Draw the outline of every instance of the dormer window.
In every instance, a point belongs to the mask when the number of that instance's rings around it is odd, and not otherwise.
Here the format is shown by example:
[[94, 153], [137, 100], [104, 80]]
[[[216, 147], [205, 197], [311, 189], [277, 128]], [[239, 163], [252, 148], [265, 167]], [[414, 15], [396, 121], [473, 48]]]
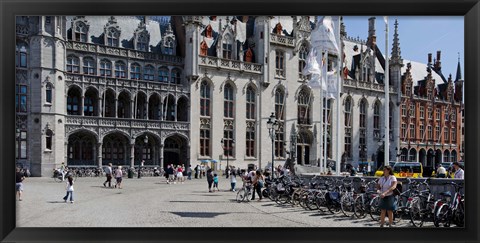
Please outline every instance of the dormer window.
[[107, 32], [107, 46], [118, 47], [119, 45], [119, 31], [117, 29], [113, 28], [109, 28]]
[[87, 39], [88, 29], [84, 22], [80, 21], [79, 21], [75, 24], [74, 37], [74, 41], [87, 42]]
[[139, 33], [137, 40], [136, 49], [140, 51], [148, 51], [148, 35], [147, 37], [146, 33], [141, 33], [140, 35]]
[[228, 33], [227, 36], [226, 34], [222, 40], [222, 57], [225, 59], [232, 59], [232, 55], [233, 49], [232, 39], [230, 35]]
[[174, 55], [173, 50], [174, 45], [173, 43], [173, 39], [171, 38], [167, 38], [165, 42], [164, 54], [169, 55]]

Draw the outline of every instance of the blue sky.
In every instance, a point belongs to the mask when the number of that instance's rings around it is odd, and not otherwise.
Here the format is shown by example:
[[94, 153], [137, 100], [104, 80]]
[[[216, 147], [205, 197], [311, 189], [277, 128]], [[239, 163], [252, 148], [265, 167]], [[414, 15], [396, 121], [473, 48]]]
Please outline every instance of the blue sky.
[[[425, 63], [428, 61], [427, 57], [428, 53], [432, 53], [432, 59], [436, 57], [437, 50], [441, 50], [442, 73], [447, 77], [451, 73], [453, 78], [455, 78], [458, 60], [458, 53], [460, 53], [460, 58], [462, 78], [464, 78], [464, 16], [389, 16], [389, 33], [388, 46], [389, 56], [391, 53], [391, 44], [393, 40], [394, 26], [395, 18], [399, 22], [398, 29], [402, 59], [405, 59]], [[348, 36], [366, 40], [368, 36], [368, 18], [371, 16], [344, 16], [344, 22]], [[377, 44], [382, 52], [385, 52], [385, 24], [382, 16], [376, 16], [376, 26]]]

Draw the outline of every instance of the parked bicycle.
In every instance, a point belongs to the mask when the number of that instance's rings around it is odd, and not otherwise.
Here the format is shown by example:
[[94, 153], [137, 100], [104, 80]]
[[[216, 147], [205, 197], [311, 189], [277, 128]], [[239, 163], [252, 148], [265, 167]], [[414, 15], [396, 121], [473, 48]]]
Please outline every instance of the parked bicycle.
[[454, 187], [455, 193], [452, 198], [450, 191], [440, 193], [442, 197], [435, 205], [434, 217], [433, 219], [435, 227], [440, 227], [441, 223], [445, 227], [450, 227], [451, 223], [453, 223], [459, 227], [463, 227], [464, 225], [465, 214], [464, 195], [459, 192], [463, 189], [463, 185], [458, 184], [454, 182], [444, 184], [446, 185], [450, 185]]

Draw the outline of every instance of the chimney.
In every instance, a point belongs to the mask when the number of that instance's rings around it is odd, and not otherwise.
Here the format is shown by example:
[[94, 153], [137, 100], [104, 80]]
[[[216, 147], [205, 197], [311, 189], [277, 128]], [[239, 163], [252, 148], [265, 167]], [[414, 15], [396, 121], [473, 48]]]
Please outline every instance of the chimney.
[[428, 53], [428, 65], [431, 65], [432, 61], [432, 53]]
[[371, 17], [370, 19], [369, 17], [369, 22], [368, 39], [368, 43], [369, 47], [373, 48], [376, 43], [375, 19], [376, 19], [375, 17]]
[[441, 70], [441, 51], [437, 51], [437, 56], [435, 64], [435, 68], [437, 71]]

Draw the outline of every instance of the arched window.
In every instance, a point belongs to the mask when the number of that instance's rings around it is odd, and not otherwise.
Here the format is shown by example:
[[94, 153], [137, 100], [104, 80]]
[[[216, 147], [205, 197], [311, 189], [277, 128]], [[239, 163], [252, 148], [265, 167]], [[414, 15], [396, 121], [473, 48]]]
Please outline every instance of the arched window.
[[345, 121], [344, 119], [345, 131], [345, 136], [344, 147], [345, 153], [347, 158], [351, 158], [353, 154], [352, 153], [352, 107], [352, 101], [350, 97], [348, 97], [345, 101], [344, 107], [345, 107], [344, 115]]
[[228, 34], [225, 34], [222, 40], [222, 57], [225, 59], [232, 59], [233, 45], [232, 37]]
[[298, 105], [297, 112], [298, 124], [310, 124], [310, 115], [311, 111], [310, 110], [311, 98], [311, 94], [308, 90], [304, 88], [300, 92], [298, 96]]
[[233, 91], [234, 93], [233, 87], [228, 83], [227, 83], [224, 88], [224, 117], [227, 118], [234, 118], [234, 96]]
[[306, 65], [306, 61], [308, 54], [308, 50], [306, 45], [304, 44], [300, 46], [299, 53], [299, 71], [298, 69], [300, 79], [302, 79], [304, 78], [302, 73]]
[[102, 76], [106, 76], [111, 77], [112, 75], [112, 65], [111, 61], [105, 59], [101, 61], [100, 66], [100, 75]]
[[285, 94], [284, 90], [280, 87], [276, 89], [275, 94], [275, 109], [276, 115], [275, 113], [276, 118], [279, 123], [279, 130], [275, 132], [275, 156], [279, 158], [283, 158], [285, 150], [284, 145], [284, 139], [285, 141], [284, 133], [284, 129], [283, 125], [285, 121], [285, 113], [284, 109], [285, 103]]
[[138, 79], [136, 80], [140, 79], [140, 74], [141, 70], [140, 69], [140, 65], [136, 63], [135, 63], [131, 64], [131, 66], [130, 75], [131, 79]]
[[160, 82], [164, 82], [167, 83], [169, 79], [169, 70], [166, 68], [160, 68], [158, 72], [158, 79]]
[[247, 88], [246, 97], [246, 118], [249, 119], [253, 119], [253, 121], [256, 117], [256, 111], [255, 107], [256, 97], [254, 89], [250, 86]]
[[18, 44], [16, 48], [16, 66], [19, 67], [26, 68], [27, 66], [27, 48], [25, 44]]
[[95, 63], [93, 59], [91, 58], [84, 58], [83, 61], [83, 70], [84, 74], [94, 75], [95, 73]]
[[53, 133], [49, 128], [46, 132], [46, 149], [48, 150], [52, 150], [52, 141]]
[[148, 51], [148, 37], [146, 33], [144, 32], [143, 32], [139, 34], [137, 38], [137, 50], [142, 51]]
[[79, 73], [80, 68], [79, 65], [79, 58], [78, 58], [74, 56], [71, 56], [67, 57], [67, 72], [74, 73]]
[[359, 158], [363, 161], [367, 160], [366, 159], [366, 154], [364, 150], [365, 148], [366, 150], [366, 137], [367, 117], [367, 103], [365, 99], [360, 100], [359, 115], [360, 115], [359, 122], [359, 147], [360, 145]]
[[173, 39], [171, 38], [167, 38], [165, 42], [164, 50], [164, 54], [169, 55], [174, 55], [173, 49], [174, 45]]
[[207, 81], [203, 81], [201, 85], [201, 92], [200, 109], [201, 116], [210, 116], [210, 86]]
[[173, 69], [171, 73], [171, 80], [170, 82], [174, 84], [180, 84], [181, 82], [180, 76], [181, 72], [177, 69]]
[[52, 86], [49, 82], [46, 86], [46, 103], [52, 103]]
[[115, 28], [109, 28], [107, 32], [107, 46], [118, 47], [119, 45], [119, 31]]
[[115, 63], [115, 77], [118, 78], [126, 78], [126, 65], [121, 61]]
[[374, 136], [376, 138], [380, 138], [380, 102], [376, 102], [374, 106], [374, 122], [373, 120]]
[[154, 67], [150, 65], [147, 65], [144, 70], [144, 80], [153, 81], [154, 79]]
[[74, 41], [85, 42], [87, 42], [87, 37], [88, 29], [86, 25], [81, 21], [77, 21], [75, 25], [75, 36]]
[[284, 56], [284, 52], [280, 50], [276, 50], [276, 61], [275, 63], [276, 67], [276, 71], [275, 75], [279, 77], [285, 77], [285, 68], [284, 70], [285, 63]]
[[67, 102], [67, 114], [70, 115], [81, 115], [80, 110], [81, 112], [80, 101], [81, 97], [79, 89], [73, 88], [68, 91]]

